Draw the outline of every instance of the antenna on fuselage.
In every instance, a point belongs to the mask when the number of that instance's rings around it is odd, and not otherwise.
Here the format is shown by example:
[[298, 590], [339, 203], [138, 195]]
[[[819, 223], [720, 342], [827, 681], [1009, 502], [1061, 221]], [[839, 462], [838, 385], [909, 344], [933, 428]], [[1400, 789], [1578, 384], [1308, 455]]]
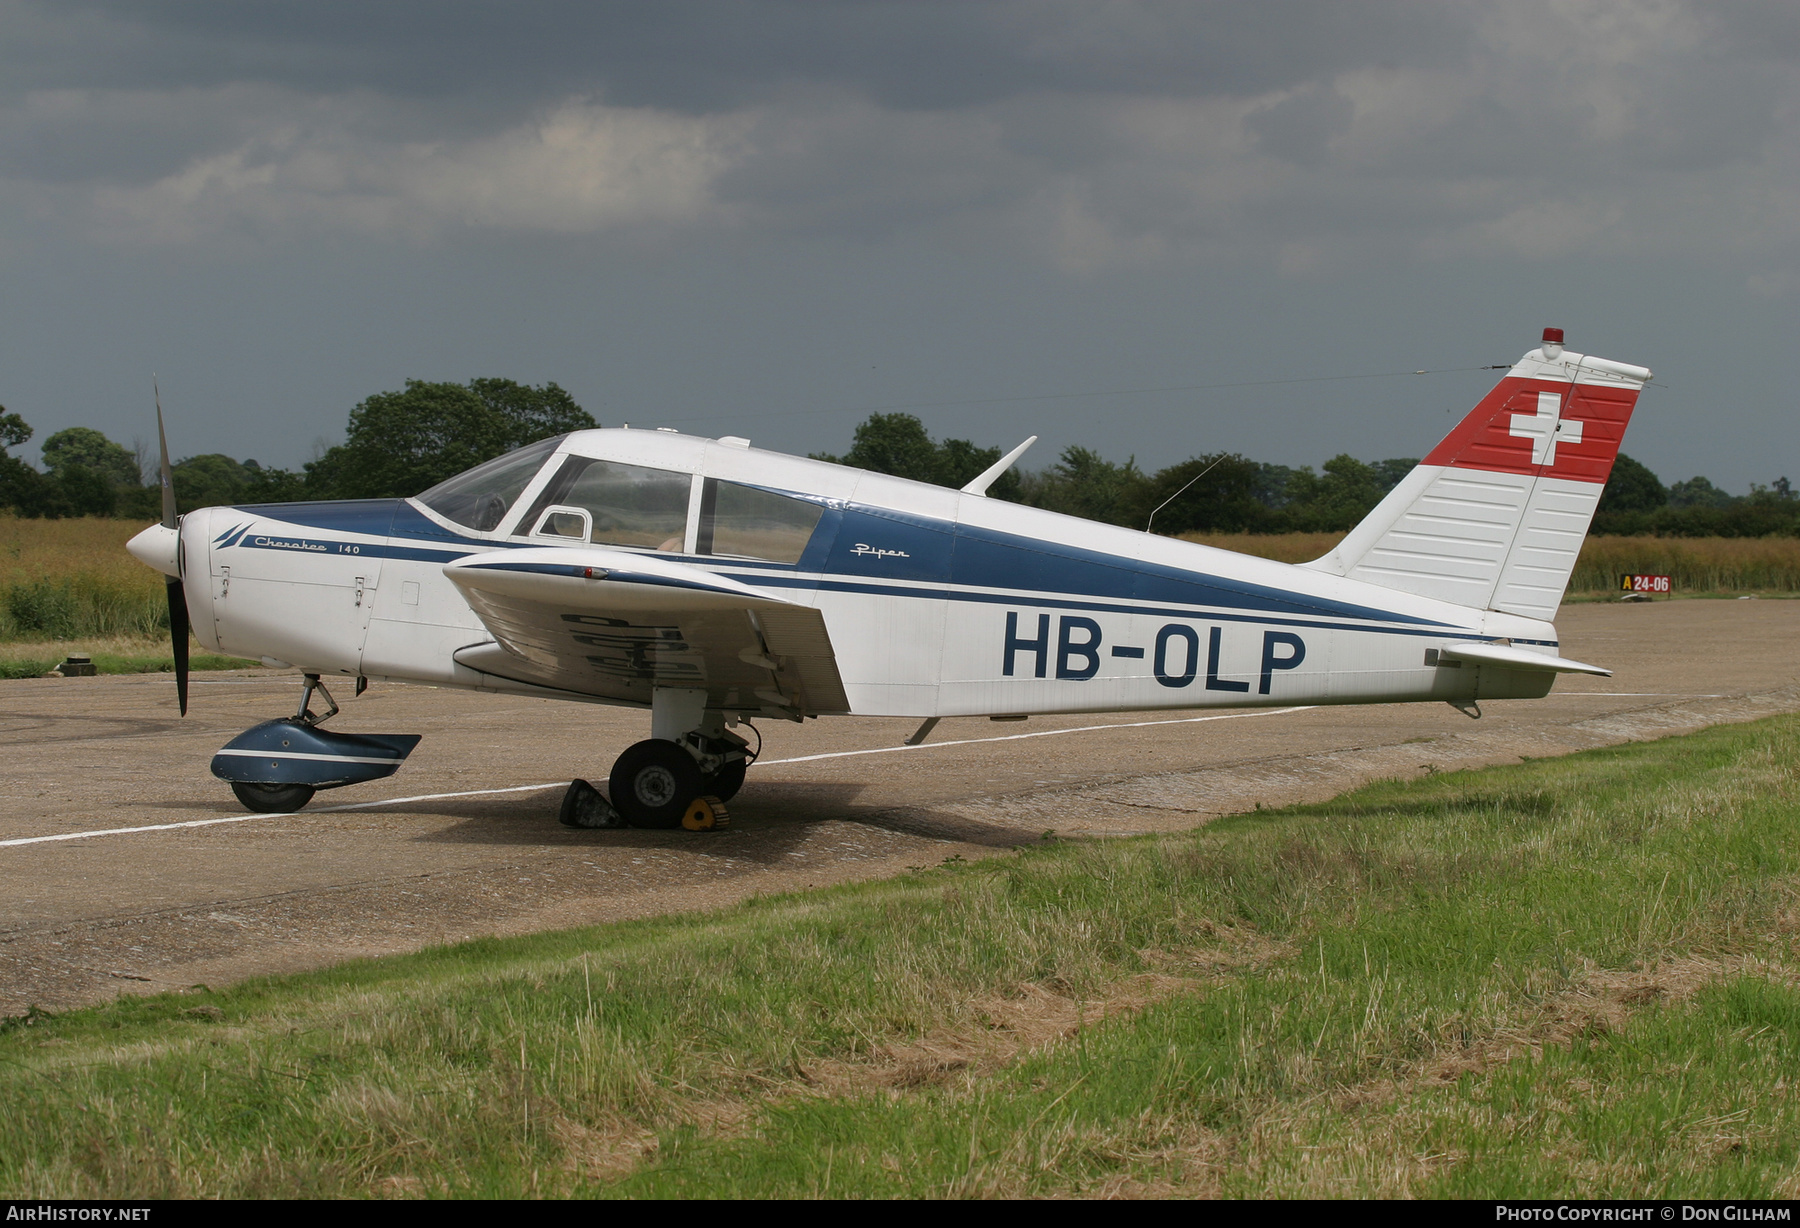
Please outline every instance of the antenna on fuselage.
[[1223, 453], [1209, 465], [1151, 512], [1147, 522], [1145, 532], [1150, 534], [1155, 515], [1178, 498], [1215, 467], [1226, 457]]
[[961, 493], [984, 497], [992, 483], [1003, 474], [1038, 440], [1039, 436], [1033, 434], [962, 488]]

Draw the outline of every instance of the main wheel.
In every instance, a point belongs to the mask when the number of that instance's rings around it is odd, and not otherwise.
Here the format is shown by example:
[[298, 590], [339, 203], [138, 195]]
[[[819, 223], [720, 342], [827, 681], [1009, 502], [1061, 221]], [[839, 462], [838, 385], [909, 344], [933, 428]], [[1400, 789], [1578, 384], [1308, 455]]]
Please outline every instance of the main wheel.
[[238, 800], [247, 808], [260, 813], [291, 813], [303, 808], [315, 794], [314, 787], [303, 784], [266, 784], [243, 782], [232, 782], [231, 787]]
[[747, 761], [741, 759], [727, 764], [716, 773], [705, 779], [703, 792], [717, 798], [722, 802], [728, 802], [738, 793], [744, 782], [748, 765]]
[[679, 826], [689, 806], [703, 791], [703, 778], [692, 756], [676, 743], [650, 738], [635, 744], [622, 753], [614, 764], [609, 781], [612, 804], [633, 827], [665, 829]]

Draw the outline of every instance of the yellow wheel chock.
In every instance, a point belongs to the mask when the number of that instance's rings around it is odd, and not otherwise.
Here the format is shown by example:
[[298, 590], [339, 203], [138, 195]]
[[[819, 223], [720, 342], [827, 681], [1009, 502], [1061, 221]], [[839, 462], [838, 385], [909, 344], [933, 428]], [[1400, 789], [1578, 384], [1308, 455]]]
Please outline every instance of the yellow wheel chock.
[[695, 799], [688, 807], [681, 820], [684, 829], [696, 832], [723, 829], [729, 825], [729, 815], [725, 804], [716, 796], [702, 796]]

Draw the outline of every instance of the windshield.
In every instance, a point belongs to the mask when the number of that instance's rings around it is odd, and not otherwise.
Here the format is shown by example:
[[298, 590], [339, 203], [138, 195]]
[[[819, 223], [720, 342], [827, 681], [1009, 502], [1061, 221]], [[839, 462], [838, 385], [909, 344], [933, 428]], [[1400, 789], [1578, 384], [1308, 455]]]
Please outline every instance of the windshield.
[[421, 502], [449, 520], [480, 532], [489, 532], [497, 528], [507, 511], [537, 473], [546, 458], [557, 449], [564, 436], [556, 436], [529, 445], [483, 463], [429, 489], [418, 497]]

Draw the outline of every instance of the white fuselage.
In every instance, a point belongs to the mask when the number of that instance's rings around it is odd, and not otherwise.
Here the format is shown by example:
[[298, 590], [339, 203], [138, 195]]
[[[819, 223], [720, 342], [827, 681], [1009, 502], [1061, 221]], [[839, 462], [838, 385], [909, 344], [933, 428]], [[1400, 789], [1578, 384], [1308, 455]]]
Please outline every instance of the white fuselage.
[[684, 539], [650, 555], [698, 567], [821, 611], [852, 713], [914, 717], [1529, 697], [1547, 693], [1554, 674], [1440, 660], [1436, 649], [1457, 642], [1498, 640], [1555, 657], [1558, 635], [1548, 621], [1476, 609], [1343, 577], [896, 478], [717, 441], [653, 431], [601, 430], [571, 434], [493, 532], [475, 532], [409, 499], [210, 508], [186, 516], [181, 529], [186, 590], [195, 636], [214, 651], [290, 664], [308, 671], [603, 702], [624, 700], [507, 680], [457, 663], [455, 654], [495, 638], [445, 573], [446, 565], [473, 555], [553, 544], [518, 521], [561, 457], [573, 454], [692, 476], [695, 510], [706, 477], [796, 494], [827, 508], [797, 564], [697, 553], [693, 516]]

